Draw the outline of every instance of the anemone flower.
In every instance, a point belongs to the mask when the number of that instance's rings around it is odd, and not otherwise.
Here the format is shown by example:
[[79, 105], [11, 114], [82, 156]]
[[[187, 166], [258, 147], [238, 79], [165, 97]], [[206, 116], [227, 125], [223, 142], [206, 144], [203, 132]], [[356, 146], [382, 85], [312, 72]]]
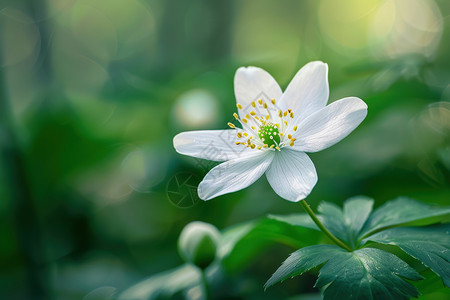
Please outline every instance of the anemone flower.
[[298, 71], [284, 92], [269, 73], [258, 67], [242, 67], [237, 70], [234, 80], [234, 88], [238, 113], [232, 114], [237, 122], [227, 124], [232, 129], [218, 130], [210, 130], [183, 132], [175, 136], [173, 141], [176, 151], [182, 154], [204, 159], [223, 162], [209, 171], [198, 187], [198, 194], [201, 199], [208, 200], [223, 194], [234, 192], [248, 187], [265, 173], [269, 184], [280, 197], [293, 202], [297, 202], [307, 197], [317, 182], [318, 177], [313, 163], [306, 153], [321, 151], [337, 143], [353, 131], [367, 115], [367, 105], [359, 98], [349, 97], [338, 100], [328, 105], [329, 89], [327, 76], [328, 65], [318, 60], [307, 64]]

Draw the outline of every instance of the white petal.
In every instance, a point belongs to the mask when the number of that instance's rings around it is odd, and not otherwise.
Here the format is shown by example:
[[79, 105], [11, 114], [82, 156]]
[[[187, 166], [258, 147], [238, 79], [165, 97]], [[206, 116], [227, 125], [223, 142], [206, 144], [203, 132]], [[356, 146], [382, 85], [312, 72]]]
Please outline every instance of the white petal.
[[354, 97], [348, 97], [334, 102], [313, 114], [302, 123], [299, 123], [297, 133], [293, 136], [297, 139], [295, 142], [294, 149], [299, 151], [310, 152], [316, 152], [330, 147], [344, 138], [349, 134], [363, 121], [367, 114], [367, 106], [365, 102], [358, 98]]
[[313, 163], [306, 153], [283, 148], [280, 152], [276, 153], [272, 163], [266, 173], [266, 176], [270, 184], [274, 190], [280, 197], [293, 202], [297, 202], [307, 197], [310, 193], [317, 182], [317, 174]]
[[262, 176], [272, 161], [274, 155], [274, 151], [267, 151], [253, 150], [253, 153], [251, 153], [233, 160], [228, 161], [221, 164], [212, 169], [205, 177], [198, 187], [198, 194], [201, 199], [208, 200], [221, 195], [237, 191], [246, 188]]
[[246, 111], [252, 111], [251, 102], [260, 99], [267, 101], [273, 98], [280, 99], [282, 95], [282, 91], [280, 87], [273, 77], [266, 71], [260, 68], [251, 66], [247, 67], [242, 67], [237, 70], [234, 79], [234, 90], [237, 103], [241, 104], [244, 110], [239, 110], [239, 115], [243, 117]]
[[256, 151], [241, 145], [236, 145], [235, 142], [240, 140], [236, 137], [237, 131], [233, 129], [229, 129], [227, 130], [213, 130], [195, 131], [183, 132], [175, 136], [173, 140], [174, 147], [178, 153], [204, 159], [216, 161], [224, 161], [237, 158], [249, 152]]
[[284, 93], [280, 102], [284, 109], [292, 109], [294, 113], [294, 118], [296, 123], [300, 123], [304, 119], [316, 111], [326, 106], [329, 97], [328, 72], [328, 65], [320, 61], [315, 61], [307, 64], [299, 70], [289, 84]]

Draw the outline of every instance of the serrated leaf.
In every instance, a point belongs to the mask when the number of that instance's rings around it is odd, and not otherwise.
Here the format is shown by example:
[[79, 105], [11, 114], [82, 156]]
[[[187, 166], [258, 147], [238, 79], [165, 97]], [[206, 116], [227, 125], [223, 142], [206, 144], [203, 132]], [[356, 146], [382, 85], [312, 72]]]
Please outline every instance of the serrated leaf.
[[321, 214], [323, 224], [331, 233], [342, 241], [346, 242], [349, 246], [352, 242], [352, 241], [348, 225], [345, 222], [344, 215], [341, 208], [336, 205], [332, 203], [326, 202], [325, 201], [320, 203], [318, 210]]
[[385, 244], [389, 244], [398, 246], [404, 251], [413, 257], [421, 261], [424, 265], [428, 267], [439, 276], [448, 288], [450, 285], [450, 224], [444, 224], [427, 227], [404, 227], [388, 229], [369, 237], [367, 240]]
[[265, 288], [268, 288], [276, 283], [292, 277], [300, 275], [309, 270], [325, 262], [334, 256], [347, 251], [335, 245], [315, 245], [300, 249], [292, 253], [282, 264], [265, 284]]
[[408, 198], [399, 198], [397, 199], [386, 203], [374, 211], [369, 217], [359, 235], [359, 238], [363, 238], [369, 236], [369, 235], [388, 227], [411, 224], [414, 222], [420, 222], [420, 225], [426, 225], [438, 222], [435, 217], [441, 217], [450, 214], [450, 207], [438, 207], [430, 206]]
[[341, 252], [336, 254], [321, 268], [319, 276], [315, 286], [324, 289], [323, 295], [325, 300], [336, 299], [350, 299], [388, 300], [407, 299], [420, 295], [418, 290], [412, 285], [403, 279], [416, 280], [423, 279], [420, 275], [406, 263], [393, 254], [378, 249], [370, 248], [365, 248], [351, 252]]
[[[317, 216], [320, 221], [326, 226], [331, 233], [349, 245], [353, 248], [356, 246], [356, 238], [371, 212], [373, 200], [367, 197], [361, 196], [357, 196], [349, 199], [345, 201], [343, 210], [334, 204], [326, 202], [322, 202], [317, 209], [322, 214]], [[285, 216], [277, 215], [269, 215], [270, 218], [296, 226], [304, 227], [316, 230], [320, 230], [317, 226], [307, 214], [293, 214]]]
[[344, 220], [350, 229], [352, 237], [352, 239], [356, 238], [364, 225], [370, 214], [371, 213], [374, 201], [373, 199], [363, 196], [359, 196], [348, 199], [344, 202], [343, 209]]
[[344, 203], [343, 209], [331, 203], [323, 202], [319, 205], [318, 209], [322, 214], [323, 223], [328, 230], [339, 239], [345, 242], [353, 249], [356, 247], [356, 238], [364, 224], [369, 216], [372, 209], [373, 200], [367, 197], [361, 196], [348, 199]]

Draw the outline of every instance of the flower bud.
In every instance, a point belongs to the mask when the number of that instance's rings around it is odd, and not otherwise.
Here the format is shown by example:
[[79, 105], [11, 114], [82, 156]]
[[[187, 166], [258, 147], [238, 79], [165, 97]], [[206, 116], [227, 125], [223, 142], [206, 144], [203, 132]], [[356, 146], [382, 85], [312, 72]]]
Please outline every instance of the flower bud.
[[197, 266], [202, 269], [204, 269], [210, 265], [215, 259], [217, 246], [220, 239], [220, 233], [217, 228], [210, 224], [198, 221], [194, 221], [185, 226], [181, 233], [178, 241], [178, 245], [180, 256], [187, 262], [189, 262]]

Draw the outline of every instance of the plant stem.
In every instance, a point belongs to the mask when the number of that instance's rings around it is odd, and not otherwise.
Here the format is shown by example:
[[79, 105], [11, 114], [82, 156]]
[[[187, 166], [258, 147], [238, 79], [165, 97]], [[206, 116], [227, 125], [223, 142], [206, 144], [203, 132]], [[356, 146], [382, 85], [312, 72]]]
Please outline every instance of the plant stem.
[[201, 279], [204, 292], [204, 299], [206, 300], [210, 300], [211, 298], [211, 293], [210, 288], [207, 277], [205, 269], [201, 269]]
[[300, 203], [312, 219], [322, 232], [326, 234], [331, 240], [339, 246], [350, 252], [352, 252], [352, 250], [345, 244], [331, 233], [322, 223], [317, 217], [309, 205], [305, 200], [301, 200]]

